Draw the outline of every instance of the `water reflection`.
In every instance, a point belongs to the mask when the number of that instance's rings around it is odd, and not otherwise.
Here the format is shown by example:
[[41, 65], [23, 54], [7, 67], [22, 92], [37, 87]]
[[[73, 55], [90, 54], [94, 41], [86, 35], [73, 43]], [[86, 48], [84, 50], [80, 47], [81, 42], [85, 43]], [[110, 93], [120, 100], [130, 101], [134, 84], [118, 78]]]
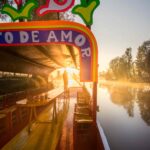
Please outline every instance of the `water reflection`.
[[119, 106], [123, 106], [123, 107], [127, 112], [129, 117], [134, 117], [134, 111], [135, 103], [139, 104], [138, 105], [141, 117], [146, 123], [146, 124], [150, 126], [150, 90], [148, 89], [142, 89], [134, 88], [123, 86], [106, 86], [108, 90], [110, 95], [110, 99], [112, 102], [113, 103]]
[[100, 107], [100, 112], [97, 113], [98, 117], [98, 119], [100, 122], [103, 128], [109, 144], [111, 150], [150, 150], [150, 141], [149, 143], [150, 135], [150, 89], [146, 88], [129, 86], [125, 85], [119, 85], [115, 83], [116, 84], [111, 84], [103, 86], [102, 87], [102, 83], [98, 89], [98, 104]]
[[122, 106], [125, 108], [129, 116], [132, 117], [134, 116], [134, 110], [133, 112], [134, 104], [134, 92], [130, 89], [126, 87], [109, 87], [108, 89], [111, 97], [111, 101], [115, 104]]
[[139, 106], [140, 112], [142, 118], [147, 124], [148, 125], [150, 126], [150, 91], [148, 90], [139, 90], [137, 94], [137, 101]]

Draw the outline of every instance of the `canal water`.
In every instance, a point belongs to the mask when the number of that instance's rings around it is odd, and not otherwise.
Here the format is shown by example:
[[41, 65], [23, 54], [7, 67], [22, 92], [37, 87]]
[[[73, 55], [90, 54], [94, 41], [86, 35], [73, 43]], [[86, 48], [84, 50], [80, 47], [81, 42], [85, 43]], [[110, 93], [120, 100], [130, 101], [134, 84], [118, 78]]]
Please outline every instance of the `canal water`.
[[103, 86], [99, 85], [98, 90], [98, 99], [99, 111], [97, 114], [98, 120], [100, 123], [103, 129], [108, 141], [111, 150], [150, 150], [150, 89], [148, 88], [136, 88], [125, 86], [111, 85], [107, 85]]

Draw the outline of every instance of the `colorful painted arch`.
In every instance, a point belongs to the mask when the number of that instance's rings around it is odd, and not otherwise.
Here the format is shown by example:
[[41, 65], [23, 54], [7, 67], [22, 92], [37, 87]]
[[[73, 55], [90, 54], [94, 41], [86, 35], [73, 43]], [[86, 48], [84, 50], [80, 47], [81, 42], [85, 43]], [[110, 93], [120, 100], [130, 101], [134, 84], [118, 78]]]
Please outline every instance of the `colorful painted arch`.
[[38, 45], [45, 44], [45, 45], [53, 43], [58, 44], [69, 44], [75, 46], [79, 49], [80, 57], [80, 80], [83, 82], [97, 82], [98, 66], [98, 49], [96, 40], [94, 36], [90, 30], [86, 27], [85, 26], [78, 23], [71, 22], [65, 21], [46, 21], [40, 22], [42, 21], [38, 22], [28, 22], [12, 23], [0, 24], [0, 46], [5, 46], [34, 45]]

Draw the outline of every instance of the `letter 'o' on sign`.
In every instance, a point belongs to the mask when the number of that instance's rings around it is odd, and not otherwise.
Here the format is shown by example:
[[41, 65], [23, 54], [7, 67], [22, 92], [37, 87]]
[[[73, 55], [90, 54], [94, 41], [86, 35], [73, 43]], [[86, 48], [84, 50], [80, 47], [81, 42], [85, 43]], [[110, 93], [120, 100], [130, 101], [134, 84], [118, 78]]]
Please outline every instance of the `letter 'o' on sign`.
[[0, 24], [0, 46], [4, 46], [35, 45], [39, 45], [44, 44], [42, 45], [57, 44], [69, 44], [75, 46], [79, 49], [80, 57], [80, 80], [83, 82], [97, 82], [97, 73], [98, 75], [97, 68], [97, 63], [98, 59], [97, 58], [98, 54], [97, 45], [95, 38], [91, 31], [86, 27], [80, 24], [74, 22], [62, 21], [45, 21], [41, 22], [28, 22], [10, 23]]

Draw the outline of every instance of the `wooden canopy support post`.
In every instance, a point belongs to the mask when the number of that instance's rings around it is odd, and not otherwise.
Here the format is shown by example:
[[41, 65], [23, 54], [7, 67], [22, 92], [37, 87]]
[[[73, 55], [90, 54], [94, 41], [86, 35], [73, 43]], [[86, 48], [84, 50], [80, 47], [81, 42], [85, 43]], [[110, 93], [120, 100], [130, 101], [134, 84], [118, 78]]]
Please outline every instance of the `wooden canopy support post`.
[[97, 82], [93, 82], [93, 117], [94, 123], [96, 126], [96, 122], [97, 114], [96, 116], [97, 108]]
[[[95, 126], [96, 126], [96, 118], [97, 104], [97, 82], [93, 82], [93, 89], [92, 93], [93, 105], [93, 118]], [[91, 31], [91, 26], [90, 25], [85, 25], [90, 29]], [[89, 0], [86, 0], [86, 2], [89, 2]], [[97, 65], [98, 67], [98, 64]]]
[[[97, 113], [96, 115], [97, 109], [97, 81], [95, 82], [93, 82], [93, 89], [92, 93], [93, 107], [93, 114], [94, 128], [93, 133], [96, 138], [97, 135], [97, 129], [96, 131], [97, 125], [96, 121], [97, 117]], [[87, 25], [87, 26], [91, 31], [91, 25]], [[95, 142], [95, 147], [97, 144], [97, 139]], [[86, 2], [89, 2], [89, 0], [86, 0]], [[97, 66], [98, 68], [98, 64], [96, 64]]]

